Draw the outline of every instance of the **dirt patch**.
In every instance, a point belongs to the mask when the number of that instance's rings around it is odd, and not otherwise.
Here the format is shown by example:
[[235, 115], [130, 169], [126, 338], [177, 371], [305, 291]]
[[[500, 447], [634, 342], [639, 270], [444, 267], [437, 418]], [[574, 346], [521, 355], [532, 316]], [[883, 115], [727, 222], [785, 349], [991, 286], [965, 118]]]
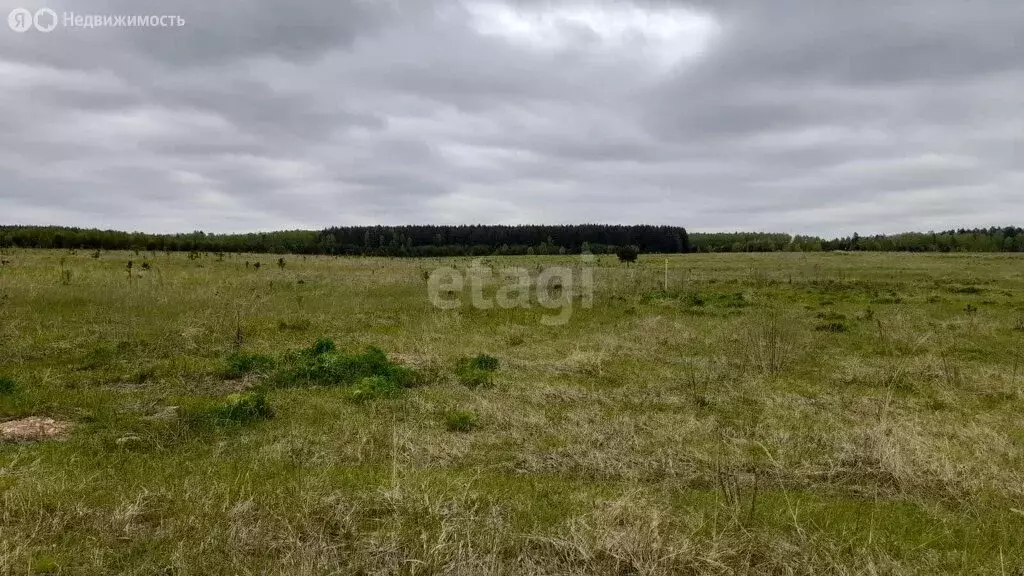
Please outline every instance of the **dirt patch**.
[[35, 441], [63, 437], [73, 426], [73, 422], [60, 421], [49, 418], [33, 416], [17, 420], [0, 422], [0, 441]]

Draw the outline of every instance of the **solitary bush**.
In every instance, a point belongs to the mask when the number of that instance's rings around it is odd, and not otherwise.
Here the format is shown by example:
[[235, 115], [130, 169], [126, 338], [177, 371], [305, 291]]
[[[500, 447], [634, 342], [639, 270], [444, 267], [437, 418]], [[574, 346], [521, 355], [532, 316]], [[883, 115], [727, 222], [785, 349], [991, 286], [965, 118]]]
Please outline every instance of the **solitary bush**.
[[227, 360], [227, 366], [224, 372], [224, 377], [230, 379], [239, 378], [248, 374], [268, 374], [274, 367], [275, 363], [272, 357], [259, 354], [253, 354], [233, 353]]
[[629, 246], [625, 246], [619, 247], [616, 251], [616, 255], [620, 261], [628, 264], [636, 261], [639, 255], [639, 247], [631, 245]]
[[13, 379], [4, 377], [6, 378], [0, 378], [0, 395], [9, 395], [14, 394], [17, 390], [17, 384]]
[[470, 411], [453, 410], [445, 412], [443, 416], [446, 429], [451, 432], [467, 432], [471, 431], [477, 427], [477, 415]]
[[361, 382], [364, 378], [381, 377], [397, 389], [415, 386], [420, 382], [419, 374], [409, 368], [390, 361], [381, 349], [374, 347], [367, 347], [362, 353], [348, 354], [340, 353], [331, 339], [322, 338], [315, 343], [313, 347], [290, 354], [283, 361], [283, 367], [276, 375], [276, 381], [283, 386], [317, 385], [332, 386], [346, 386], [358, 384], [369, 387], [372, 383]]
[[745, 333], [744, 350], [751, 365], [758, 371], [766, 375], [780, 373], [793, 356], [796, 349], [791, 323], [791, 319], [782, 316], [778, 310], [770, 309], [749, 318]]

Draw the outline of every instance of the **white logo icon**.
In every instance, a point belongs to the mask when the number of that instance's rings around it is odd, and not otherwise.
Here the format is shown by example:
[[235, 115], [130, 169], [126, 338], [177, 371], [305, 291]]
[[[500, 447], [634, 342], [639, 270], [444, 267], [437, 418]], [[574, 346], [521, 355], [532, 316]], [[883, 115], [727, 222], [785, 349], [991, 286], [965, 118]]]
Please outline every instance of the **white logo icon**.
[[33, 23], [38, 31], [46, 33], [50, 32], [56, 28], [58, 15], [54, 10], [47, 8], [42, 8], [36, 12], [33, 18]]
[[14, 31], [20, 33], [25, 32], [33, 26], [34, 20], [32, 13], [28, 10], [23, 8], [16, 8], [11, 11], [8, 17], [8, 23], [10, 28]]
[[14, 31], [19, 33], [23, 33], [34, 27], [38, 31], [46, 33], [53, 31], [58, 26], [58, 15], [54, 10], [47, 8], [42, 8], [38, 10], [33, 14], [30, 10], [23, 8], [16, 8], [9, 13], [8, 22], [10, 28]]

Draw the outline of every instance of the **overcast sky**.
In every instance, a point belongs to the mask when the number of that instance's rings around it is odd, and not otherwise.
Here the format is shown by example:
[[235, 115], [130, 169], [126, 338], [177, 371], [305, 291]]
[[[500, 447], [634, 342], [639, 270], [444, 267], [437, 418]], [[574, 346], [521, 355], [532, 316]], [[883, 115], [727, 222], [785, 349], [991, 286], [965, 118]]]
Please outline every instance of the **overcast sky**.
[[549, 0], [324, 0], [319, 2], [267, 0], [0, 0], [5, 16], [17, 7], [90, 15], [179, 15], [184, 27], [84, 29], [59, 25], [52, 32], [0, 30], [0, 224], [55, 224], [164, 232], [269, 230], [355, 224], [470, 223], [648, 223], [681, 225], [693, 230], [761, 230], [832, 235], [997, 225], [1024, 225], [1024, 3], [1014, 0], [735, 0], [577, 2]]

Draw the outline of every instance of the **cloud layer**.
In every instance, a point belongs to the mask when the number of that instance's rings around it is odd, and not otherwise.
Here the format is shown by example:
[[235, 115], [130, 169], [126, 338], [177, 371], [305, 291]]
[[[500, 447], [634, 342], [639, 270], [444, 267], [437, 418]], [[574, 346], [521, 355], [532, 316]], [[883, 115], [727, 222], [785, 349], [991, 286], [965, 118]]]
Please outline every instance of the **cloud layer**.
[[[198, 229], [222, 232], [380, 223], [645, 223], [682, 225], [694, 230], [771, 230], [832, 235], [1024, 223], [1024, 5], [1007, 1], [907, 0], [902, 2], [826, 0], [734, 1], [414, 0], [244, 1], [64, 0], [45, 4], [60, 15], [181, 15], [183, 28], [57, 28], [51, 33], [0, 31], [0, 223], [63, 224], [165, 232]], [[35, 11], [44, 3], [2, 1], [4, 15], [20, 5]]]

